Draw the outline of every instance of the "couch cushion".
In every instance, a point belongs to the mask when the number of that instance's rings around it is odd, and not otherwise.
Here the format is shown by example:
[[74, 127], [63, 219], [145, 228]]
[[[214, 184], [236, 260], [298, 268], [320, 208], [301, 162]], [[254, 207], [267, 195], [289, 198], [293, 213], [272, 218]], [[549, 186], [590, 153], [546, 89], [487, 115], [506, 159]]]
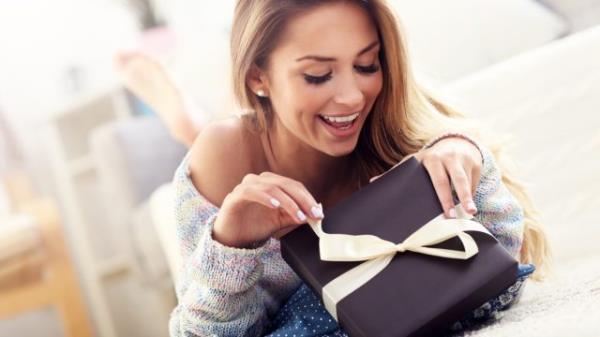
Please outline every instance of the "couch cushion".
[[600, 59], [600, 26], [573, 35], [501, 63], [456, 82], [444, 88], [444, 95], [465, 111], [484, 120], [498, 132], [512, 134], [517, 146], [512, 150], [522, 169], [522, 175], [529, 184], [529, 190], [540, 209], [545, 222], [552, 226], [567, 226], [571, 228], [586, 223], [598, 224], [597, 209], [600, 202], [600, 163], [597, 159], [600, 148], [600, 134], [598, 112], [600, 104], [600, 69], [597, 64]]
[[600, 1], [594, 0], [537, 0], [541, 3], [545, 5], [565, 18], [569, 23], [572, 31], [579, 31], [597, 25], [600, 20]]
[[597, 65], [600, 58], [600, 26], [577, 34], [496, 65], [453, 84], [445, 88], [445, 96], [453, 100], [464, 110], [487, 121], [496, 131], [513, 134], [516, 147], [512, 151], [520, 165], [522, 176], [528, 184], [528, 188], [541, 213], [542, 220], [548, 227], [557, 259], [563, 261], [590, 254], [594, 250], [600, 254], [595, 243], [600, 231], [589, 232], [599, 227], [597, 207], [600, 203], [600, 162], [596, 159], [600, 149], [600, 133], [597, 112], [600, 105], [600, 71]]
[[496, 0], [492, 1], [470, 0], [390, 0], [390, 4], [396, 11], [407, 31], [409, 50], [419, 76], [434, 85], [453, 80], [511, 56], [546, 43], [566, 34], [568, 26], [565, 21], [545, 7], [534, 1], [526, 0]]
[[173, 139], [164, 125], [157, 117], [140, 117], [127, 120], [114, 122], [105, 125], [94, 131], [91, 138], [91, 142], [94, 158], [97, 163], [102, 182], [110, 197], [110, 203], [124, 202], [132, 207], [147, 199], [156, 188], [165, 183], [171, 181], [174, 173], [186, 152], [186, 148]]
[[[133, 256], [134, 260], [133, 269], [143, 284], [161, 289], [172, 288], [173, 284], [168, 262], [165, 255], [171, 253], [163, 249], [161, 234], [156, 225], [153, 213], [151, 202], [148, 200], [137, 207], [132, 215], [130, 232], [132, 237], [131, 239]], [[168, 225], [174, 225], [172, 222]]]

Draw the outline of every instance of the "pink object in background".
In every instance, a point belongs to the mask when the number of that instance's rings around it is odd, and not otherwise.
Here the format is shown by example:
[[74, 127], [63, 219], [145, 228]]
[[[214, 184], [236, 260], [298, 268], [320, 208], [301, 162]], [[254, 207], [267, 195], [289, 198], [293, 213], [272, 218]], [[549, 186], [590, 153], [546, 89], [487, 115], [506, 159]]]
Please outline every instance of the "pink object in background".
[[141, 35], [140, 42], [138, 48], [139, 51], [155, 58], [163, 61], [171, 57], [176, 48], [176, 36], [172, 30], [167, 26], [159, 26], [144, 31]]

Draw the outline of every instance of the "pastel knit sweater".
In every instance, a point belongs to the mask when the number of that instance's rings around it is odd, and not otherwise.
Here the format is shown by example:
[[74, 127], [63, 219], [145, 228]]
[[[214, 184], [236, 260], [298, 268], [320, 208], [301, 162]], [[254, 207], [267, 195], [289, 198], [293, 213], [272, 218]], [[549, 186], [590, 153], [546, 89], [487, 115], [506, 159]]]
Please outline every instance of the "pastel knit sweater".
[[[279, 239], [271, 238], [257, 249], [244, 249], [228, 247], [212, 239], [212, 230], [219, 208], [212, 204], [196, 190], [190, 178], [187, 156], [176, 171], [174, 179], [176, 198], [176, 225], [183, 263], [176, 289], [178, 304], [172, 313], [169, 326], [171, 337], [212, 336], [262, 336], [270, 327], [271, 320], [285, 301], [303, 282], [281, 257]], [[482, 146], [483, 160], [482, 174], [473, 199], [478, 209], [475, 219], [488, 229], [515, 258], [521, 248], [524, 216], [522, 208], [501, 181], [501, 175], [490, 152]]]

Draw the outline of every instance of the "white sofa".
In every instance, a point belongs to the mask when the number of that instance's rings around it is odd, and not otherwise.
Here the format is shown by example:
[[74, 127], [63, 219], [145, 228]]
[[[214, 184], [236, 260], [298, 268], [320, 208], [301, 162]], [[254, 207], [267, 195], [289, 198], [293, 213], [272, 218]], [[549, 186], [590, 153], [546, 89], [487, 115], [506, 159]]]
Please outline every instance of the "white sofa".
[[[600, 120], [595, 113], [600, 106], [600, 27], [569, 35], [568, 23], [535, 1], [517, 0], [480, 1], [476, 0], [394, 0], [393, 4], [406, 27], [414, 61], [421, 79], [471, 115], [493, 124], [496, 131], [514, 134], [515, 146], [513, 152], [529, 185], [533, 198], [540, 210], [555, 252], [555, 273], [544, 283], [529, 283], [521, 301], [491, 324], [466, 335], [489, 336], [561, 336], [565, 335], [600, 336], [600, 309], [595, 305], [600, 299], [600, 249], [594, 243], [600, 235], [599, 218], [592, 213], [599, 207], [600, 169]], [[165, 184], [154, 192], [147, 202], [138, 207], [133, 227], [146, 228], [150, 218], [156, 232], [141, 231], [146, 235], [157, 235], [156, 240], [138, 240], [161, 243], [146, 245], [137, 255], [153, 274], [141, 273], [141, 277], [153, 277], [171, 272], [171, 280], [176, 277], [180, 259], [175, 238], [172, 215], [173, 197], [170, 185]], [[176, 15], [171, 18], [184, 44], [193, 37], [197, 40], [206, 32], [208, 38], [220, 41], [215, 48], [225, 48], [229, 19], [213, 20], [209, 30], [195, 29], [191, 20], [178, 22]], [[223, 95], [209, 95], [220, 87], [214, 83], [228, 84], [212, 77], [223, 73], [211, 71], [201, 80], [184, 81], [205, 107], [218, 107]], [[206, 46], [187, 45], [176, 70], [191, 69], [202, 63], [200, 56], [206, 57], [226, 72], [229, 66], [223, 59], [217, 60], [212, 56], [226, 54], [226, 50], [219, 50], [207, 56]], [[190, 6], [203, 7], [199, 3], [183, 2]], [[163, 254], [167, 259], [155, 259], [156, 254]], [[231, 11], [230, 0], [223, 7]]]
[[444, 88], [445, 94], [458, 102], [473, 115], [488, 120], [497, 130], [513, 134], [515, 146], [512, 152], [521, 166], [523, 175], [528, 183], [550, 237], [555, 257], [555, 273], [543, 284], [530, 283], [521, 303], [505, 313], [502, 320], [478, 333], [487, 336], [537, 335], [542, 336], [598, 336], [600, 332], [600, 290], [600, 247], [596, 244], [600, 234], [600, 219], [596, 213], [600, 204], [600, 117], [600, 25], [511, 59], [460, 80]]

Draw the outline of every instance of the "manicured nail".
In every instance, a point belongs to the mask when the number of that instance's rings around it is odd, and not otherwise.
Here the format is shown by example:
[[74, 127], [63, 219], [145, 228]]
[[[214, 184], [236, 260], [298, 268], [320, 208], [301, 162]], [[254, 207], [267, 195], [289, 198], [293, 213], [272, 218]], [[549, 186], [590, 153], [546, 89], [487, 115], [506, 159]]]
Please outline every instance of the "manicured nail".
[[456, 212], [454, 208], [450, 209], [449, 213], [449, 217], [452, 218], [456, 218], [457, 214], [456, 216]]
[[270, 202], [274, 207], [278, 207], [280, 206], [280, 202], [276, 199], [275, 198], [271, 198], [270, 201]]
[[314, 217], [317, 218], [324, 218], [324, 216], [323, 212], [321, 208], [317, 206], [313, 206], [311, 209], [311, 211]]
[[477, 210], [475, 203], [471, 200], [467, 203], [467, 207], [469, 211], [476, 212]]
[[300, 210], [297, 211], [297, 216], [300, 221], [306, 221], [306, 217], [304, 213]]

